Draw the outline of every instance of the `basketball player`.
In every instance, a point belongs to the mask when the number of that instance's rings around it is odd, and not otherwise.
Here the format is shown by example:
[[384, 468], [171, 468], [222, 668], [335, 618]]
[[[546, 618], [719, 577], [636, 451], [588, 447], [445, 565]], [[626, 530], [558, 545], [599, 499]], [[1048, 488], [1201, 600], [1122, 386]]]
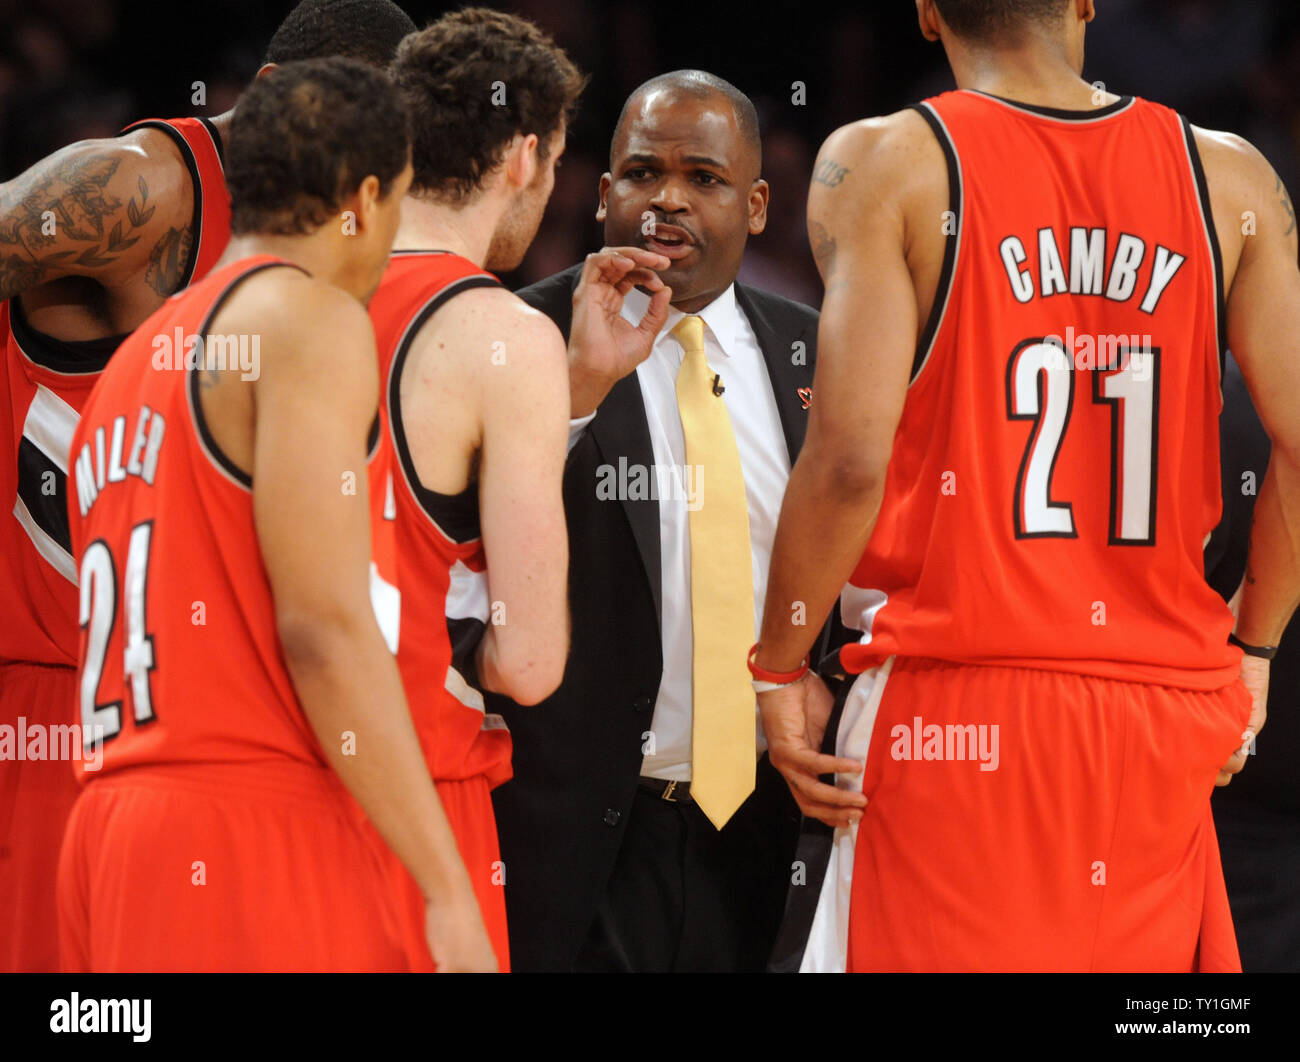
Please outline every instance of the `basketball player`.
[[[527, 20], [473, 7], [449, 15], [403, 41], [390, 72], [412, 114], [414, 175], [390, 265], [370, 307], [379, 347], [386, 442], [393, 450], [391, 495], [374, 534], [384, 536], [383, 517], [396, 520], [396, 585], [402, 599], [398, 660], [429, 768], [455, 833], [502, 970], [509, 968], [504, 882], [489, 790], [511, 777], [509, 732], [499, 716], [484, 714], [483, 688], [532, 706], [554, 691], [563, 675], [568, 647], [567, 543], [561, 487], [570, 404], [565, 342], [552, 322], [503, 288], [491, 271], [516, 269], [538, 229], [552, 187], [568, 124], [585, 81], [562, 50]], [[647, 266], [666, 267], [667, 259], [640, 251], [608, 252], [590, 263], [589, 298], [612, 297], [616, 307], [635, 281], [667, 291]], [[420, 938], [420, 894], [406, 870], [394, 866], [394, 887], [403, 910], [414, 968], [431, 968]], [[484, 87], [500, 79], [509, 87], [504, 105], [495, 105]], [[666, 293], [657, 312], [666, 318]]]
[[[0, 597], [7, 604], [0, 628], [0, 720], [40, 727], [67, 724], [73, 711], [76, 652], [76, 573], [68, 538], [65, 491], [67, 450], [79, 411], [116, 346], [172, 293], [205, 276], [222, 253], [229, 237], [229, 201], [222, 170], [222, 144], [229, 134], [232, 112], [220, 116], [137, 122], [115, 139], [84, 141], [64, 148], [0, 188], [0, 342], [5, 347], [0, 389]], [[0, 970], [54, 970], [58, 964], [52, 886], [63, 824], [78, 790], [66, 763], [25, 760], [0, 765]], [[340, 53], [383, 67], [401, 38], [416, 27], [390, 0], [304, 0], [287, 16], [271, 40], [261, 75], [283, 62]]]
[[[1243, 741], [1263, 726], [1269, 656], [1300, 596], [1300, 290], [1294, 212], [1277, 176], [1254, 148], [1232, 135], [1199, 130], [1165, 107], [1091, 86], [1079, 77], [1093, 0], [917, 0], [924, 36], [943, 42], [959, 88], [901, 113], [844, 126], [824, 143], [807, 205], [810, 237], [826, 285], [810, 429], [782, 509], [761, 641], [753, 657], [772, 754], [806, 812], [836, 826], [839, 871], [828, 873], [804, 968], [837, 968], [846, 932], [849, 970], [1239, 970], [1210, 811], [1210, 791], [1243, 767]], [[1220, 512], [1217, 433], [1222, 355], [1230, 340], [1275, 447], [1256, 513], [1245, 593], [1237, 623], [1203, 577], [1202, 547]], [[800, 679], [812, 632], [784, 621], [794, 600], [816, 615], [846, 583], [841, 612], [863, 635], [838, 660], [856, 678], [831, 757], [815, 752], [827, 717], [817, 684]]]
[[[363, 307], [381, 278], [410, 178], [406, 115], [386, 75], [355, 60], [327, 59], [286, 65], [245, 92], [232, 125], [228, 178], [233, 204], [231, 247], [211, 276], [162, 308], [124, 343], [91, 396], [73, 440], [72, 537], [79, 563], [83, 638], [79, 687], [83, 726], [103, 736], [103, 770], [82, 773], [86, 786], [70, 817], [58, 876], [64, 968], [82, 970], [403, 969], [406, 965], [375, 850], [357, 826], [349, 791], [417, 879], [426, 899], [427, 943], [445, 969], [491, 969], [496, 965], [454, 842], [419, 754], [397, 671], [370, 607], [367, 461], [378, 449], [374, 337]], [[174, 336], [187, 336], [188, 367], [166, 343]], [[244, 340], [261, 356], [242, 358]]]

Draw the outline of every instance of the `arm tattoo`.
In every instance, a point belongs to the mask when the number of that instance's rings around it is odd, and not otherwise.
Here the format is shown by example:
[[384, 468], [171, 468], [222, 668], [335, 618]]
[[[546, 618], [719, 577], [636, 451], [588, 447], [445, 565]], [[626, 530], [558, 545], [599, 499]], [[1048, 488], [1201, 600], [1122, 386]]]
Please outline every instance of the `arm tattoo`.
[[189, 225], [182, 228], [170, 228], [156, 244], [150, 254], [145, 276], [146, 281], [154, 291], [163, 296], [169, 296], [179, 288], [189, 261], [193, 234]]
[[848, 167], [843, 166], [834, 160], [827, 158], [818, 164], [815, 168], [812, 180], [832, 188], [838, 186], [850, 171]]
[[1280, 176], [1276, 175], [1277, 189], [1281, 203], [1289, 219], [1289, 224], [1283, 235], [1290, 236], [1296, 229], [1297, 222], [1295, 210], [1286, 188]]
[[836, 241], [822, 224], [816, 220], [809, 223], [809, 235], [812, 252], [819, 271], [825, 276], [829, 269], [836, 250]]
[[134, 195], [126, 202], [126, 222], [119, 216], [123, 203], [107, 189], [122, 160], [106, 155], [71, 158], [43, 168], [29, 178], [0, 187], [0, 298], [8, 298], [50, 279], [53, 275], [87, 273], [111, 264], [140, 239], [135, 231], [150, 222], [156, 208], [148, 203], [149, 189], [142, 176], [137, 181], [138, 201]]

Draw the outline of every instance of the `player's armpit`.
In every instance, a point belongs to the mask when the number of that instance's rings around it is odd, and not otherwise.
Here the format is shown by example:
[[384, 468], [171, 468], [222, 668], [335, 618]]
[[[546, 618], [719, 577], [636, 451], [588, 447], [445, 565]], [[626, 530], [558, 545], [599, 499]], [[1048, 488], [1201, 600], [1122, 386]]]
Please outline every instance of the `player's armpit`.
[[175, 288], [190, 252], [193, 193], [187, 169], [163, 132], [143, 130], [120, 138], [82, 141], [64, 148], [0, 186], [0, 298], [10, 298], [49, 281], [69, 276], [90, 277], [111, 286], [114, 281], [140, 272], [159, 295], [169, 295]]
[[550, 319], [501, 291], [491, 326], [514, 354], [480, 372], [483, 432], [479, 484], [480, 516], [491, 600], [503, 608], [503, 622], [489, 625], [478, 655], [480, 679], [488, 689], [505, 694], [522, 705], [536, 704], [556, 690], [562, 678], [568, 651], [568, 543], [562, 495], [562, 481], [569, 427], [569, 387], [567, 354], [561, 334]]

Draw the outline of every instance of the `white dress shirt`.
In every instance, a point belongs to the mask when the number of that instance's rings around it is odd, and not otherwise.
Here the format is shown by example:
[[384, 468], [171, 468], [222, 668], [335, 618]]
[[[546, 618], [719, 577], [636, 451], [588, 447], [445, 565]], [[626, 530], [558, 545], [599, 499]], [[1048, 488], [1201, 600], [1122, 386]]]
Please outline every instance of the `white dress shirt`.
[[[684, 356], [683, 347], [670, 333], [685, 314], [670, 307], [667, 323], [657, 336], [650, 357], [637, 368], [656, 465], [649, 473], [651, 484], [657, 485], [660, 517], [663, 673], [651, 725], [653, 742], [643, 760], [643, 775], [685, 781], [691, 778], [693, 640], [691, 613], [689, 510], [697, 483], [685, 472], [685, 442], [676, 398], [676, 378]], [[791, 464], [768, 371], [752, 327], [738, 308], [733, 285], [697, 314], [704, 320], [705, 354], [711, 371], [721, 376], [727, 410], [737, 443], [746, 492], [751, 543], [755, 638], [760, 628], [773, 541]], [[635, 288], [626, 295], [621, 314], [632, 323], [639, 323], [649, 305], [649, 297]], [[757, 750], [760, 754], [766, 748], [755, 701]], [[707, 481], [697, 485], [707, 493]]]

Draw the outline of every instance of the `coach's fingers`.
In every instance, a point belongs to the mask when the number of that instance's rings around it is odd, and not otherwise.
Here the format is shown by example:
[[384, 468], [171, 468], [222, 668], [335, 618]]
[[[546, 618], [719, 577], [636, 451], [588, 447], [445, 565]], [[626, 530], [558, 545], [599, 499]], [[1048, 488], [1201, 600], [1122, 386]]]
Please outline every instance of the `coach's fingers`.
[[652, 292], [660, 290], [664, 287], [664, 282], [658, 273], [641, 267], [635, 267], [621, 277], [614, 286], [620, 295], [624, 295], [635, 286], [641, 286]]
[[669, 268], [671, 261], [664, 255], [641, 248], [629, 246], [621, 246], [602, 249], [631, 260], [637, 265], [652, 270], [661, 270]]

